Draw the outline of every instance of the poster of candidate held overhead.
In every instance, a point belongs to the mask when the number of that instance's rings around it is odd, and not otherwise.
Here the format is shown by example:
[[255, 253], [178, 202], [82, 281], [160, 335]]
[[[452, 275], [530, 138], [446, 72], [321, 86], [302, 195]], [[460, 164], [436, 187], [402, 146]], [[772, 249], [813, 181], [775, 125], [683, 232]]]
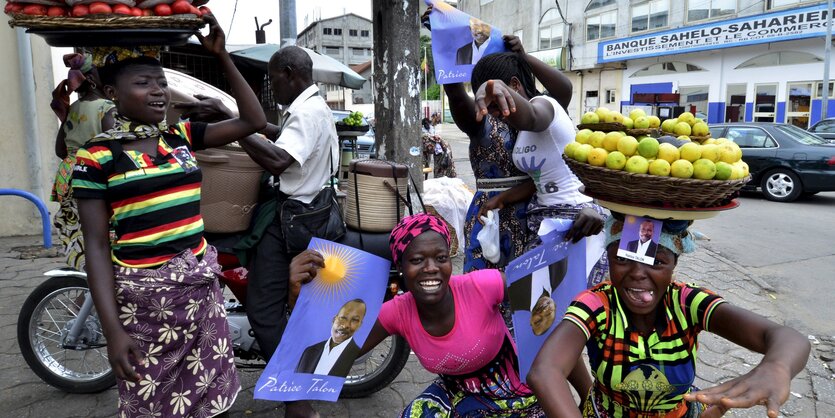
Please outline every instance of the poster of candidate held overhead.
[[315, 250], [323, 256], [325, 265], [311, 282], [303, 286], [278, 348], [257, 382], [254, 398], [278, 401], [313, 400], [337, 401], [345, 379], [352, 366], [375, 321], [382, 304], [387, 285], [390, 262], [386, 260], [351, 247], [313, 237], [308, 248]]
[[481, 57], [494, 53], [506, 51], [502, 37], [502, 33], [496, 28], [451, 6], [443, 1], [426, 0], [426, 4], [432, 6], [433, 10], [429, 16], [432, 35], [432, 48], [435, 70], [435, 77], [438, 84], [444, 84], [470, 82], [472, 69]]
[[556, 229], [541, 237], [542, 244], [510, 262], [505, 271], [507, 282], [507, 291], [517, 341], [520, 377], [524, 382], [537, 353], [544, 342], [556, 326], [567, 308], [577, 294], [586, 289], [586, 237], [575, 244], [565, 240], [565, 235], [571, 224], [570, 220], [559, 224]]

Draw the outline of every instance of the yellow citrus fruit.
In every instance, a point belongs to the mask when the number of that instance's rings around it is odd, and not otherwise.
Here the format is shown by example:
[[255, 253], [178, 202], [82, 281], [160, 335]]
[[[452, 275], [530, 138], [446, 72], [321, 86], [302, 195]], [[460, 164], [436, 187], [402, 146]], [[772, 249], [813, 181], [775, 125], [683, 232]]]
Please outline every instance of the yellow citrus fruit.
[[716, 169], [716, 173], [714, 178], [718, 180], [727, 180], [731, 178], [732, 172], [732, 165], [723, 161], [719, 161], [721, 162], [716, 163], [715, 167]]
[[629, 136], [624, 136], [619, 139], [617, 147], [617, 150], [624, 154], [627, 157], [634, 155], [637, 150], [639, 144], [635, 137]]
[[588, 144], [582, 144], [576, 148], [573, 153], [573, 158], [577, 161], [585, 163], [588, 159], [589, 153], [595, 148]]
[[608, 152], [602, 148], [595, 148], [590, 151], [587, 158], [590, 165], [603, 167], [605, 165], [606, 157], [608, 156]]
[[620, 139], [623, 135], [621, 132], [615, 131], [606, 134], [602, 142], [602, 148], [609, 152], [617, 150], [617, 146]]
[[693, 163], [693, 177], [699, 179], [706, 180], [713, 179], [716, 173], [716, 168], [714, 162], [706, 158], [702, 158]]
[[623, 169], [626, 163], [627, 159], [625, 155], [619, 151], [611, 151], [608, 155], [606, 159], [606, 167], [615, 170], [619, 170]]
[[646, 158], [639, 155], [634, 155], [628, 159], [624, 168], [628, 172], [640, 174], [646, 174], [649, 167], [649, 163]]
[[680, 158], [680, 154], [679, 150], [676, 146], [669, 143], [660, 143], [658, 151], [657, 158], [665, 160], [671, 164]]
[[595, 131], [590, 135], [589, 140], [587, 143], [596, 148], [602, 148], [603, 146], [603, 139], [605, 138], [606, 134], [605, 132], [599, 131]]
[[679, 178], [691, 178], [693, 174], [693, 166], [691, 162], [685, 159], [680, 159], [671, 164], [671, 176]]
[[669, 176], [671, 170], [671, 166], [669, 162], [663, 159], [656, 159], [649, 164], [648, 172], [652, 175], [659, 176]]
[[701, 158], [701, 148], [702, 146], [694, 142], [689, 142], [679, 147], [680, 154], [680, 158], [688, 161], [692, 163]]

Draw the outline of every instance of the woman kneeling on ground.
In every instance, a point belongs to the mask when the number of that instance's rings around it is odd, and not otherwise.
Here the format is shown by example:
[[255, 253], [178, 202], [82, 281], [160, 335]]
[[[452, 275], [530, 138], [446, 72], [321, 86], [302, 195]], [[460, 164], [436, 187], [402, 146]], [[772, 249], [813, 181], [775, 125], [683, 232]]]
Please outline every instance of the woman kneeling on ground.
[[[732, 305], [708, 290], [673, 281], [673, 274], [679, 255], [696, 249], [692, 236], [687, 230], [690, 221], [664, 221], [659, 245], [653, 265], [649, 265], [616, 256], [624, 224], [622, 216], [614, 213], [606, 223], [606, 240], [611, 282], [605, 282], [578, 295], [568, 309], [563, 320], [546, 341], [533, 364], [528, 379], [549, 417], [639, 417], [656, 416], [673, 418], [718, 417], [730, 408], [745, 408], [760, 404], [766, 405], [768, 417], [777, 418], [781, 404], [787, 400], [791, 379], [804, 368], [810, 349], [810, 343], [795, 330], [772, 322], [749, 311]], [[703, 330], [710, 331], [734, 343], [764, 355], [762, 361], [746, 374], [714, 387], [701, 391], [694, 387], [698, 333]], [[565, 381], [586, 345], [595, 383], [587, 396], [582, 413], [574, 407], [574, 399]]]
[[[242, 116], [214, 124], [182, 122], [168, 127], [165, 119], [171, 96], [162, 66], [157, 59], [124, 49], [100, 54], [105, 63], [100, 69], [106, 95], [116, 104], [115, 127], [95, 137], [78, 151], [72, 184], [79, 211], [86, 248], [90, 288], [107, 342], [109, 361], [117, 377], [120, 416], [209, 417], [223, 414], [232, 406], [240, 388], [218, 279], [220, 272], [215, 250], [203, 238], [203, 223], [200, 213], [201, 172], [192, 151], [223, 145], [262, 129], [267, 122], [258, 100], [225, 51], [225, 36], [213, 17], [206, 17], [212, 33], [199, 39], [205, 48], [216, 56], [227, 77]], [[112, 243], [108, 231], [116, 231]]]
[[[403, 219], [392, 232], [390, 242], [394, 264], [403, 275], [408, 291], [383, 304], [380, 314], [360, 353], [368, 352], [389, 335], [399, 335], [405, 338], [423, 366], [439, 376], [422, 394], [408, 404], [400, 416], [467, 417], [544, 417], [544, 413], [528, 387], [520, 381], [515, 346], [499, 310], [505, 291], [504, 274], [497, 270], [481, 270], [458, 276], [452, 276], [452, 265], [449, 253], [450, 236], [445, 223], [432, 215], [418, 214]], [[309, 249], [292, 260], [291, 267], [291, 292], [297, 295], [301, 284], [311, 280], [324, 265], [322, 255]], [[579, 369], [579, 375], [570, 375], [571, 383], [585, 392], [592, 382], [585, 369]]]

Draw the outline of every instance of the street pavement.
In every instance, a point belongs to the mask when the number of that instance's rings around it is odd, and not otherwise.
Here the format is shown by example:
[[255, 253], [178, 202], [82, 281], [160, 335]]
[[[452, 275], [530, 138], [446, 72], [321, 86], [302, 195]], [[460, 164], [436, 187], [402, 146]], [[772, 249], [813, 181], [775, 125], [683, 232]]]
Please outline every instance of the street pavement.
[[[29, 370], [19, 351], [16, 336], [16, 323], [20, 308], [31, 291], [44, 280], [43, 272], [63, 265], [54, 251], [39, 251], [40, 238], [36, 236], [0, 238], [0, 377], [0, 417], [111, 417], [116, 415], [117, 395], [115, 387], [98, 394], [81, 395], [64, 393], [44, 383]], [[690, 282], [714, 290], [732, 303], [755, 312], [779, 323], [787, 321], [777, 315], [775, 290], [731, 261], [703, 246], [696, 253], [683, 256], [676, 270], [677, 280]], [[788, 417], [835, 417], [835, 388], [833, 336], [813, 339], [813, 350], [806, 367], [793, 381], [789, 398], [781, 409], [781, 415]], [[393, 417], [432, 381], [433, 375], [425, 371], [412, 355], [404, 370], [389, 387], [367, 398], [313, 403], [323, 417]], [[700, 339], [699, 360], [696, 385], [704, 388], [726, 381], [750, 370], [762, 357], [708, 333], [703, 333]], [[258, 369], [241, 369], [243, 389], [231, 411], [233, 417], [263, 417], [283, 416], [283, 407], [278, 403], [253, 400], [253, 387], [260, 373]], [[474, 180], [467, 156], [467, 138], [451, 124], [439, 125], [438, 132], [451, 144], [458, 174], [467, 185], [474, 186]], [[764, 417], [764, 407], [745, 410], [733, 410], [725, 416], [740, 417]], [[460, 272], [463, 259], [460, 255], [454, 258], [455, 271]]]

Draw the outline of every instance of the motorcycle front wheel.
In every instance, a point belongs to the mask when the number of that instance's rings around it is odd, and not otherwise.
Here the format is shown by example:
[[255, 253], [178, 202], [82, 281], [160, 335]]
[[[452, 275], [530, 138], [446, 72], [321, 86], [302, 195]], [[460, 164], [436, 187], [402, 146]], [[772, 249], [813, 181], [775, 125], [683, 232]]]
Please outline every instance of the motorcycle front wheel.
[[[49, 279], [40, 285], [31, 293], [22, 306], [17, 323], [17, 332], [19, 348], [26, 362], [35, 374], [45, 382], [68, 393], [94, 393], [103, 391], [115, 385], [116, 381], [107, 357], [106, 343], [100, 324], [94, 309], [86, 318], [78, 318], [78, 313], [88, 294], [87, 281], [80, 277], [66, 276], [57, 276]], [[66, 338], [73, 324], [81, 319], [84, 323], [78, 341], [70, 348], [65, 347]]]
[[385, 339], [372, 350], [364, 355], [357, 358], [344, 383], [341, 394], [341, 398], [356, 398], [365, 397], [386, 387], [397, 377], [404, 367], [410, 354], [410, 348], [404, 337], [391, 335]]

